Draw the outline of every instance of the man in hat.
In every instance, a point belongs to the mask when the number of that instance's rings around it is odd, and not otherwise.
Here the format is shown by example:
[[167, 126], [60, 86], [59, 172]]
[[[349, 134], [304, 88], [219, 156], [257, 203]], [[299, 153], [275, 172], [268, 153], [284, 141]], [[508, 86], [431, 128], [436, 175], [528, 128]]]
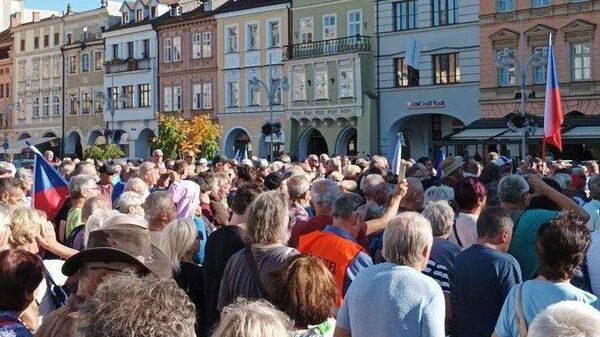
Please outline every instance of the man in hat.
[[208, 162], [206, 158], [200, 158], [199, 162], [196, 169], [198, 173], [203, 173], [209, 170], [208, 166]]
[[99, 179], [98, 185], [100, 192], [108, 201], [112, 201], [111, 198], [113, 190], [113, 185], [112, 181], [116, 172], [115, 168], [111, 165], [105, 164], [99, 168], [98, 172], [100, 176], [100, 181]]
[[213, 172], [216, 173], [223, 172], [227, 172], [230, 168], [229, 160], [226, 156], [216, 155], [213, 160], [212, 163]]
[[463, 166], [465, 163], [464, 159], [460, 156], [453, 157], [449, 155], [442, 163], [442, 182], [446, 185], [452, 187], [459, 181], [463, 178]]
[[271, 173], [266, 177], [264, 181], [264, 185], [267, 190], [274, 190], [279, 189], [284, 192], [287, 188], [286, 181], [286, 179], [291, 178], [292, 172], [282, 173], [278, 172], [275, 172]]
[[172, 277], [170, 263], [161, 251], [150, 243], [150, 236], [143, 219], [134, 215], [126, 215], [122, 214], [111, 218], [105, 228], [90, 233], [87, 248], [68, 259], [61, 268], [64, 275], [71, 276], [79, 273], [77, 292], [69, 297], [67, 304], [46, 317], [35, 335], [41, 337], [63, 337], [80, 336], [78, 311], [82, 304], [89, 298], [95, 294], [96, 290], [105, 277], [109, 275], [129, 270], [139, 275], [153, 274], [159, 277], [167, 279]]

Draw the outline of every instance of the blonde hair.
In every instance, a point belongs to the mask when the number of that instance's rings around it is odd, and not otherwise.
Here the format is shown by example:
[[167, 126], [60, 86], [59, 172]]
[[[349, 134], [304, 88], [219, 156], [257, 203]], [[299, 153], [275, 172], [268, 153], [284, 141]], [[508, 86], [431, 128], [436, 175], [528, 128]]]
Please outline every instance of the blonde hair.
[[11, 230], [11, 235], [9, 239], [9, 243], [12, 248], [18, 248], [34, 242], [36, 235], [41, 235], [42, 231], [42, 227], [47, 221], [45, 213], [34, 209], [23, 207], [19, 207], [12, 211], [10, 228]]
[[287, 205], [287, 196], [277, 191], [269, 191], [261, 194], [251, 203], [247, 210], [246, 224], [249, 243], [254, 244], [286, 244], [289, 238], [288, 226], [289, 220], [289, 211]]
[[144, 181], [140, 178], [135, 177], [137, 178], [132, 178], [128, 180], [124, 189], [124, 193], [130, 191], [135, 192], [141, 195], [142, 196], [144, 196], [148, 190], [148, 187]]
[[241, 299], [223, 309], [220, 322], [215, 328], [211, 337], [237, 337], [241, 336], [248, 337], [272, 337], [291, 336], [293, 331], [293, 326], [292, 322], [285, 314], [278, 310], [271, 304], [264, 300], [260, 300], [251, 302], [245, 299]]
[[186, 218], [182, 219], [177, 219], [170, 222], [162, 232], [160, 246], [163, 251], [170, 261], [173, 269], [178, 273], [180, 269], [180, 261], [185, 254], [192, 248], [198, 233], [195, 223], [190, 218]]

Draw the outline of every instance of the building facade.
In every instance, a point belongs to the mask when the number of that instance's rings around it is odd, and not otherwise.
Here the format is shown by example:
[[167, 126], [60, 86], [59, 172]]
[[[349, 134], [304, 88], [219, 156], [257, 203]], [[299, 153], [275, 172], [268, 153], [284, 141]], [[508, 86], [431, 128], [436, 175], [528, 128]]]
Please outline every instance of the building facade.
[[214, 9], [206, 5], [173, 17], [169, 12], [157, 19], [154, 25], [158, 35], [159, 83], [160, 111], [164, 113], [173, 113], [185, 118], [190, 118], [202, 114], [206, 114], [213, 118], [217, 117], [214, 111], [218, 111], [217, 89], [219, 85], [218, 81], [217, 60], [217, 23], [212, 14]]
[[375, 153], [378, 133], [376, 122], [376, 94], [374, 76], [375, 71], [373, 54], [375, 50], [373, 2], [364, 0], [334, 1], [300, 0], [293, 2], [292, 14], [293, 20], [293, 40], [286, 50], [286, 62], [290, 84], [289, 109], [287, 122], [289, 131], [286, 136], [292, 156], [302, 160], [310, 154], [362, 155]]
[[25, 8], [25, 0], [0, 0], [0, 31], [10, 28], [11, 19], [17, 12], [21, 23], [30, 22], [34, 20], [34, 18], [43, 19], [49, 17], [53, 15], [59, 15], [58, 11], [45, 10], [37, 9]]
[[[593, 153], [597, 157], [600, 153], [598, 137], [600, 129], [600, 51], [597, 47], [600, 39], [600, 1], [550, 0], [529, 1], [519, 0], [499, 0], [481, 3], [481, 25], [480, 32], [482, 73], [481, 88], [481, 107], [482, 117], [489, 122], [487, 136], [479, 141], [489, 143], [489, 150], [498, 150], [508, 155], [519, 155], [520, 133], [506, 131], [506, 121], [511, 113], [520, 114], [520, 84], [525, 84], [526, 112], [539, 117], [543, 116], [546, 75], [546, 53], [550, 34], [552, 34], [565, 120], [563, 126], [564, 154], [571, 159], [589, 159]], [[537, 127], [530, 135], [528, 153], [540, 155], [540, 141], [543, 125], [539, 120]], [[521, 73], [525, 70], [525, 83], [521, 80]], [[557, 155], [556, 149], [550, 148], [550, 153]], [[497, 143], [512, 143], [507, 147]]]
[[[61, 50], [61, 46], [63, 42], [63, 24], [62, 17], [54, 16], [44, 19], [34, 18], [34, 21], [17, 26], [12, 29], [14, 41], [13, 46], [14, 81], [13, 88], [14, 100], [19, 104], [13, 116], [14, 131], [11, 143], [21, 140], [29, 139], [42, 150], [49, 148], [58, 152], [60, 142], [57, 138], [62, 137], [62, 108], [63, 68]], [[22, 148], [14, 149], [14, 152], [20, 152]]]
[[[285, 69], [283, 59], [284, 46], [288, 44], [290, 5], [288, 0], [229, 0], [216, 10], [217, 28], [217, 38], [219, 49], [217, 60], [219, 73], [218, 107], [217, 111], [219, 122], [223, 129], [221, 144], [221, 151], [227, 156], [233, 157], [236, 153], [246, 153], [267, 158], [269, 152], [271, 137], [265, 137], [261, 130], [263, 125], [271, 121], [270, 106], [273, 113], [273, 122], [285, 123], [285, 115], [287, 96], [285, 89]], [[273, 152], [285, 151], [288, 145], [284, 143], [285, 127], [281, 135], [273, 139]]]
[[115, 3], [109, 3], [109, 6], [70, 15], [64, 17], [64, 28], [65, 40], [62, 48], [65, 67], [65, 79], [63, 100], [65, 104], [65, 156], [81, 157], [85, 148], [96, 143], [102, 135], [106, 127], [103, 114], [105, 97], [104, 92], [104, 48], [103, 31], [120, 22], [119, 7], [110, 6]]
[[12, 55], [13, 39], [9, 28], [0, 33], [0, 115], [0, 127], [2, 130], [2, 142], [3, 147], [9, 147], [9, 139], [12, 129], [11, 117], [16, 106], [12, 96], [13, 91], [13, 83], [12, 79], [14, 75], [14, 71]]
[[118, 25], [104, 32], [105, 44], [105, 60], [104, 93], [108, 98], [105, 102], [103, 115], [114, 141], [121, 145], [127, 157], [148, 158], [150, 154], [151, 142], [158, 129], [156, 114], [158, 110], [158, 56], [157, 35], [152, 26], [152, 22], [169, 10], [168, 6], [160, 4], [157, 0], [138, 0], [134, 2], [128, 1], [123, 2], [120, 9], [121, 21]]
[[[479, 105], [480, 56], [479, 45], [479, 1], [473, 0], [402, 0], [398, 1], [379, 1], [376, 5], [376, 15], [379, 25], [379, 41], [377, 75], [380, 95], [379, 134], [380, 152], [392, 158], [400, 132], [404, 139], [403, 158], [417, 158], [423, 156], [434, 157], [440, 140], [455, 130], [480, 118]], [[460, 153], [466, 155], [465, 150], [452, 148], [447, 151], [452, 154]]]

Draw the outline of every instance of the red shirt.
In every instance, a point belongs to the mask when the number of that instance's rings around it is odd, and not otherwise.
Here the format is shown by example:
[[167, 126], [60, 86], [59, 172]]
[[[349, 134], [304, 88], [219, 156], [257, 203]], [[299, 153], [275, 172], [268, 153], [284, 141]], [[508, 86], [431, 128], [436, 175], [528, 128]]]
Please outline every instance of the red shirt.
[[[331, 225], [333, 222], [333, 217], [328, 215], [317, 215], [311, 218], [307, 221], [303, 223], [298, 223], [293, 227], [291, 232], [291, 236], [288, 242], [288, 246], [294, 248], [298, 248], [300, 236], [311, 233], [317, 231], [324, 230], [327, 225]], [[364, 247], [367, 247], [366, 226], [363, 226], [364, 230], [361, 231], [356, 239], [359, 244]]]

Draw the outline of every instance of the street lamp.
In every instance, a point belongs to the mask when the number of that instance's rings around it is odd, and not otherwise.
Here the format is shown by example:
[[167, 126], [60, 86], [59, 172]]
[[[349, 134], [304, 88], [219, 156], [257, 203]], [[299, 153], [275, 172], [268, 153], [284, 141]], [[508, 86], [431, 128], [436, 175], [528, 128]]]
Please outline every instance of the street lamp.
[[[268, 96], [269, 112], [270, 116], [269, 118], [271, 127], [274, 123], [274, 117], [273, 113], [274, 99], [277, 94], [281, 94], [281, 90], [286, 91], [290, 90], [288, 78], [285, 76], [282, 77], [280, 87], [272, 87], [272, 66], [271, 56], [270, 54], [269, 61], [269, 82], [271, 85], [267, 85], [264, 81], [261, 80], [256, 76], [250, 79], [251, 90], [258, 92], [262, 88], [264, 89]], [[269, 159], [272, 160], [273, 158], [273, 131], [270, 135], [269, 154]]]
[[527, 139], [534, 129], [528, 123], [526, 119], [526, 107], [527, 97], [526, 92], [527, 82], [527, 77], [530, 65], [539, 65], [543, 64], [547, 54], [547, 50], [543, 50], [533, 53], [527, 60], [523, 60], [522, 56], [524, 47], [521, 45], [521, 58], [517, 59], [514, 54], [510, 49], [506, 48], [499, 52], [498, 67], [507, 67], [514, 66], [518, 68], [520, 72], [519, 76], [520, 98], [520, 114], [522, 118], [523, 124], [521, 128], [522, 133], [521, 138], [521, 149], [523, 160], [527, 155]]
[[3, 141], [2, 146], [4, 150], [5, 157], [6, 159], [7, 152], [8, 147], [9, 149], [8, 134], [8, 115], [10, 111], [18, 110], [20, 108], [20, 104], [17, 102], [10, 102], [6, 101], [2, 106], [2, 115], [3, 137]]
[[[109, 106], [111, 117], [111, 126], [107, 133], [105, 133], [107, 144], [110, 144], [110, 140], [108, 137], [109, 134], [114, 136], [115, 130], [115, 107], [113, 99], [114, 93], [113, 95], [113, 90], [115, 90], [115, 86], [110, 88], [110, 93], [108, 97], [104, 97], [104, 92], [98, 92], [98, 98], [100, 99], [104, 98], [105, 104]], [[117, 99], [117, 104], [125, 104], [128, 100], [129, 96], [128, 94], [120, 93]]]

